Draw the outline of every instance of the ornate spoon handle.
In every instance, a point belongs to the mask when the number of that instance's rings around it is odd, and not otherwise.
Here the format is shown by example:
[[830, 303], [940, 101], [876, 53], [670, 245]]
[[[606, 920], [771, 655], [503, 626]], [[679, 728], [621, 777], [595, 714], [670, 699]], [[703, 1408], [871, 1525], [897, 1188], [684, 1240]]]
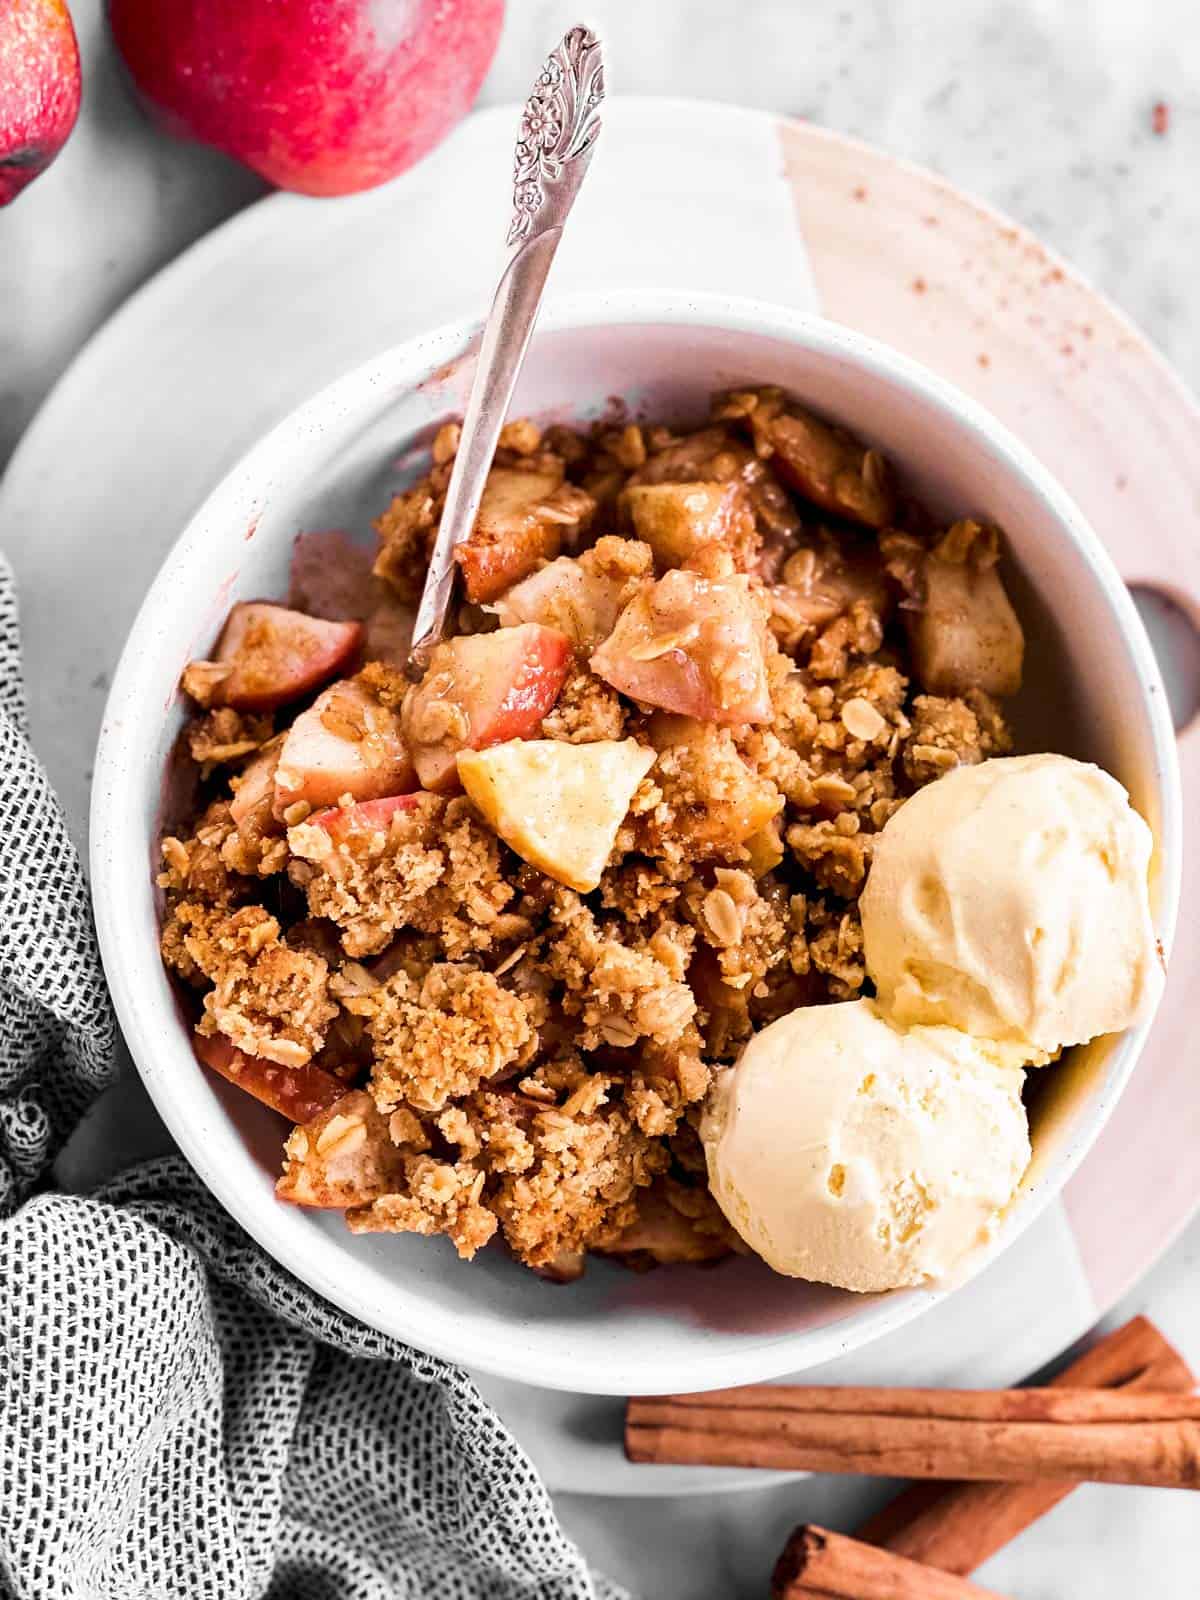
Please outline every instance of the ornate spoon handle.
[[482, 336], [479, 357], [439, 529], [417, 615], [408, 665], [409, 675], [419, 679], [443, 634], [455, 579], [454, 548], [473, 528], [491, 462], [538, 312], [546, 279], [565, 223], [588, 166], [600, 126], [599, 107], [605, 93], [600, 40], [582, 25], [573, 27], [547, 59], [524, 108], [515, 151], [514, 211], [507, 242], [515, 248], [498, 286]]

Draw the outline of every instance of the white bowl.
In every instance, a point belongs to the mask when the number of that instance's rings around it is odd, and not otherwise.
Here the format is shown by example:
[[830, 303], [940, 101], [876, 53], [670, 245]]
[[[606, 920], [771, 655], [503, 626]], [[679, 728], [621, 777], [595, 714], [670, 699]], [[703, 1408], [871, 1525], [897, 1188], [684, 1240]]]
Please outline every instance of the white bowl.
[[[476, 327], [458, 323], [391, 350], [327, 388], [277, 426], [217, 487], [172, 550], [138, 614], [114, 679], [98, 747], [92, 813], [92, 875], [101, 948], [119, 1019], [146, 1086], [175, 1139], [208, 1186], [267, 1252], [328, 1299], [379, 1330], [440, 1356], [533, 1384], [593, 1393], [684, 1391], [770, 1378], [822, 1362], [892, 1330], [934, 1304], [947, 1287], [864, 1297], [778, 1277], [753, 1260], [633, 1275], [610, 1263], [593, 1263], [581, 1283], [564, 1288], [540, 1280], [494, 1250], [462, 1265], [445, 1239], [349, 1234], [339, 1216], [281, 1205], [272, 1194], [284, 1130], [277, 1117], [199, 1067], [157, 951], [158, 913], [152, 882], [166, 767], [185, 712], [176, 688], [184, 663], [207, 650], [233, 600], [285, 594], [292, 537], [303, 529], [340, 526], [363, 530], [390, 496], [412, 447], [427, 444], [436, 423], [462, 410], [472, 375]], [[1158, 934], [1168, 946], [1178, 897], [1181, 810], [1175, 745], [1158, 670], [1141, 625], [1115, 568], [1071, 501], [1034, 456], [973, 401], [907, 359], [838, 325], [771, 305], [716, 296], [626, 291], [561, 300], [544, 310], [515, 398], [514, 414], [585, 419], [602, 414], [613, 395], [654, 416], [701, 416], [710, 390], [753, 381], [780, 384], [881, 447], [927, 501], [946, 513], [982, 515], [1007, 531], [1012, 585], [1028, 637], [1028, 685], [1014, 709], [1022, 744], [1096, 759], [1124, 783], [1157, 837], [1152, 889]], [[1094, 1140], [1131, 1073], [1147, 1033], [1146, 1025], [1075, 1051], [1045, 1076], [1033, 1110], [1035, 1160], [989, 1255], [1012, 1241], [1061, 1187]]]

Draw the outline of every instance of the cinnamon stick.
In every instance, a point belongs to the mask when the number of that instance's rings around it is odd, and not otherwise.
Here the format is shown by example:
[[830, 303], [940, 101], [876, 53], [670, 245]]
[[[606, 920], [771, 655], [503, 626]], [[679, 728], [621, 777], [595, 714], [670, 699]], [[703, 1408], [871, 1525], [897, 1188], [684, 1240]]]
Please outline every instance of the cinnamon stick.
[[1200, 1397], [1127, 1390], [1057, 1388], [989, 1391], [787, 1386], [742, 1388], [702, 1394], [631, 1400], [627, 1409], [626, 1450], [632, 1460], [948, 1479], [1021, 1481], [1067, 1479], [1200, 1489]]
[[805, 1525], [795, 1530], [774, 1569], [771, 1590], [773, 1600], [1003, 1600], [994, 1591], [980, 1587], [966, 1579], [923, 1566], [911, 1560], [814, 1525]]
[[[944, 1571], [966, 1576], [1077, 1488], [1076, 1482], [1045, 1480], [1023, 1484], [974, 1482], [938, 1483], [913, 1483], [856, 1531], [857, 1538]], [[1195, 1387], [1196, 1378], [1179, 1353], [1146, 1318], [1138, 1316], [1101, 1340], [1050, 1381], [1053, 1387], [1125, 1387], [1164, 1392], [1188, 1392]]]

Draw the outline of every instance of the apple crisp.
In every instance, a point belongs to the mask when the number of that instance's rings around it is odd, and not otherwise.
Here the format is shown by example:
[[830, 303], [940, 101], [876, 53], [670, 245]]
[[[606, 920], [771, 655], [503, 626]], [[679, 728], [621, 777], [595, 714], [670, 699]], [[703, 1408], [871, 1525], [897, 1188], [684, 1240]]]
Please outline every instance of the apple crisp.
[[773, 389], [719, 395], [704, 427], [506, 425], [475, 529], [457, 552], [463, 604], [420, 684], [404, 677], [406, 642], [458, 446], [457, 423], [437, 432], [428, 471], [378, 516], [373, 568], [345, 533], [300, 536], [289, 604], [235, 605], [209, 660], [189, 664], [182, 685], [196, 707], [183, 741], [198, 803], [162, 841], [162, 956], [193, 1008], [197, 1056], [209, 1067], [290, 1119], [277, 1193], [286, 1202], [343, 1210], [351, 1230], [445, 1234], [464, 1258], [494, 1240], [545, 1277], [577, 1278], [590, 1252], [634, 1265], [714, 1261], [739, 1245], [707, 1191], [697, 1121], [712, 1076], [760, 1028], [796, 1007], [869, 995], [858, 906], [878, 832], [915, 789], [1012, 746], [1000, 699], [1019, 685], [1023, 638], [1002, 583], [1001, 535], [972, 521], [942, 528], [881, 455]]

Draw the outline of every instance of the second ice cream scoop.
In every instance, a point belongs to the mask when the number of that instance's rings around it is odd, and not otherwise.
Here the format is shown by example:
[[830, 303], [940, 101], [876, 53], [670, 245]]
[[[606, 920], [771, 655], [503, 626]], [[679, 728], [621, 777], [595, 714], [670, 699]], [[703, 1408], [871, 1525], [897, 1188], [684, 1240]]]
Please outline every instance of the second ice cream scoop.
[[1044, 1062], [1066, 1046], [1126, 1028], [1152, 1012], [1163, 985], [1163, 970], [1150, 913], [1147, 877], [1154, 839], [1120, 783], [1098, 767], [1052, 753], [990, 760], [952, 772], [916, 793], [891, 817], [878, 839], [861, 907], [866, 964], [881, 1006], [897, 1024], [943, 1024], [1007, 1045], [1019, 1061]]

